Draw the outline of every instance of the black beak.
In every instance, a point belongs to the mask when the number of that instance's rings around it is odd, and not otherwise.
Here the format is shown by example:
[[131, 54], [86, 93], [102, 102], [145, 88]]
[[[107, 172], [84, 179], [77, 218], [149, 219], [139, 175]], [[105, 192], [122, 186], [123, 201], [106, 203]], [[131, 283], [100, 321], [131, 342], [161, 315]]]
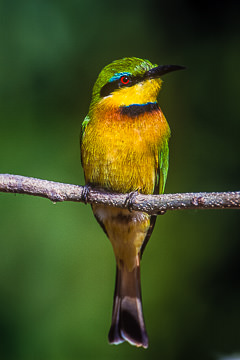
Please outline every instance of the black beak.
[[147, 79], [151, 79], [158, 78], [163, 75], [169, 72], [186, 69], [186, 67], [178, 65], [161, 65], [156, 67], [155, 67], [149, 70], [144, 74], [144, 78]]

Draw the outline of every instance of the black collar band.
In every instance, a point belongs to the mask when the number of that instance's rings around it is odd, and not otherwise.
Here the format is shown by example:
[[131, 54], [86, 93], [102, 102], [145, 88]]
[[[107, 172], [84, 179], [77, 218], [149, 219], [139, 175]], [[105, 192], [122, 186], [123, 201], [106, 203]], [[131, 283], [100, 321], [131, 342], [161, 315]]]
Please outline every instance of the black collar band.
[[157, 102], [149, 102], [145, 104], [134, 104], [126, 106], [122, 106], [120, 107], [120, 111], [122, 115], [126, 115], [132, 117], [136, 117], [147, 112], [151, 112], [155, 111], [159, 109]]

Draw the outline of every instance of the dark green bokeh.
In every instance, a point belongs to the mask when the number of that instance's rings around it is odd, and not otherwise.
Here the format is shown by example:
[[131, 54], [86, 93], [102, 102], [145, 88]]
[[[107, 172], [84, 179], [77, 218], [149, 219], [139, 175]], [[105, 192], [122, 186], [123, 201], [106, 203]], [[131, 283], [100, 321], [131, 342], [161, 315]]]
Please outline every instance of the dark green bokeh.
[[[159, 101], [172, 129], [170, 148], [170, 166], [166, 192], [215, 191], [239, 190], [239, 139], [240, 87], [239, 6], [236, 1], [220, 2], [214, 1], [197, 3], [185, 0], [180, 2], [138, 1], [116, 3], [108, 1], [87, 1], [1, 0], [0, 5], [0, 65], [1, 167], [0, 172], [17, 174], [70, 183], [83, 184], [83, 173], [80, 165], [79, 144], [80, 124], [88, 110], [93, 84], [102, 67], [115, 59], [127, 56], [142, 57], [159, 64], [173, 63], [187, 66], [187, 71], [166, 75]], [[0, 359], [50, 360], [146, 358], [175, 359], [213, 359], [221, 354], [240, 352], [240, 287], [239, 274], [240, 266], [239, 211], [184, 211], [170, 212], [159, 218], [151, 240], [144, 255], [142, 265], [142, 282], [144, 311], [150, 342], [149, 350], [137, 349], [126, 344], [117, 347], [108, 345], [107, 334], [110, 324], [115, 272], [114, 258], [110, 244], [93, 217], [90, 207], [82, 204], [67, 203], [53, 204], [47, 200], [20, 195], [0, 194]]]

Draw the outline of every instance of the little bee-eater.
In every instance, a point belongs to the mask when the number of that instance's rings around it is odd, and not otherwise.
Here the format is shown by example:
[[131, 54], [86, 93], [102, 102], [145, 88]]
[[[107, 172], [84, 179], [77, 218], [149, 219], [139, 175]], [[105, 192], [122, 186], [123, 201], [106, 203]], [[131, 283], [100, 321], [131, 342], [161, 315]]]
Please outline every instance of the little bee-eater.
[[[93, 88], [92, 99], [88, 114], [82, 123], [81, 144], [81, 158], [86, 184], [95, 186], [119, 193], [132, 193], [137, 191], [143, 194], [160, 194], [164, 192], [168, 169], [168, 142], [170, 135], [170, 130], [167, 122], [157, 102], [157, 98], [162, 83], [160, 76], [172, 71], [183, 69], [183, 66], [173, 65], [157, 66], [148, 61], [133, 57], [114, 61], [102, 70]], [[140, 278], [140, 258], [153, 230], [156, 218], [145, 213], [101, 205], [93, 204], [92, 207], [94, 215], [111, 242], [117, 263], [116, 281], [112, 317], [112, 323], [108, 337], [110, 343], [117, 344], [126, 341], [135, 346], [148, 348], [148, 338], [145, 327], [142, 309]]]

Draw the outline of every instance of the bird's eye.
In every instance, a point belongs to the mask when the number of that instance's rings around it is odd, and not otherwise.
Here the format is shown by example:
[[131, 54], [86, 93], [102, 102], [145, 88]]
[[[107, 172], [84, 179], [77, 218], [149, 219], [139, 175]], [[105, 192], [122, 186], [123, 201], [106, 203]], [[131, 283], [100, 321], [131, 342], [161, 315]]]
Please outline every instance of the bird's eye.
[[123, 85], [127, 85], [130, 81], [129, 77], [125, 75], [126, 76], [122, 76], [120, 79], [120, 80]]

